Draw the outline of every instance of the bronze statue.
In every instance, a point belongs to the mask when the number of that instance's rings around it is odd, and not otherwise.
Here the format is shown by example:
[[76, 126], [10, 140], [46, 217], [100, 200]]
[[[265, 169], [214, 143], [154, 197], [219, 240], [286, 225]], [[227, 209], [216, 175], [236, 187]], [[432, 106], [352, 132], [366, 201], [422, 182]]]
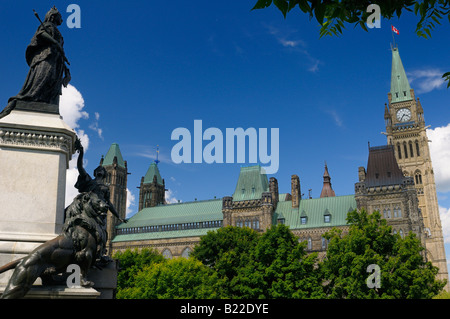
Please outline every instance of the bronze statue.
[[65, 273], [69, 264], [77, 264], [80, 266], [81, 274], [80, 282], [83, 287], [90, 287], [94, 284], [86, 279], [89, 269], [96, 263], [99, 236], [101, 238], [101, 226], [97, 223], [98, 219], [102, 219], [102, 215], [106, 215], [108, 207], [104, 201], [99, 198], [94, 192], [79, 194], [74, 200], [72, 204], [67, 207], [66, 211], [68, 213], [62, 234], [53, 239], [46, 242], [36, 248], [27, 256], [4, 266], [0, 269], [0, 273], [13, 268], [15, 269], [10, 279], [2, 296], [3, 299], [14, 299], [23, 297], [29, 290], [37, 278], [41, 277], [44, 286], [53, 283], [53, 276], [58, 274]]
[[106, 216], [109, 209], [122, 223], [127, 221], [120, 218], [109, 198], [109, 188], [104, 184], [103, 179], [106, 175], [106, 170], [102, 167], [98, 167], [94, 172], [95, 180], [88, 175], [82, 166], [84, 150], [78, 138], [75, 143], [75, 149], [79, 151], [78, 165], [79, 175], [76, 185], [80, 192], [65, 210], [65, 220], [62, 232], [59, 236], [42, 244], [25, 257], [14, 261], [0, 268], [0, 273], [15, 268], [13, 273], [1, 298], [21, 298], [27, 293], [37, 278], [41, 278], [44, 286], [54, 283], [57, 275], [65, 273], [69, 264], [76, 264], [80, 266], [81, 274], [80, 282], [83, 287], [92, 287], [94, 283], [86, 279], [89, 269], [94, 266], [100, 268], [111, 260], [106, 254], [106, 242], [107, 238], [106, 225]]
[[[117, 218], [122, 222], [128, 222], [121, 218], [113, 205], [110, 200], [110, 190], [108, 185], [106, 185], [104, 179], [106, 178], [107, 172], [105, 168], [101, 165], [97, 167], [94, 171], [94, 179], [86, 172], [83, 166], [84, 150], [80, 140], [78, 138], [75, 142], [75, 148], [79, 153], [77, 161], [77, 167], [79, 174], [75, 187], [79, 190], [80, 193], [87, 192], [91, 192], [96, 193], [98, 197], [104, 201], [109, 208], [109, 211]], [[106, 242], [107, 238], [106, 229], [106, 224], [104, 230], [104, 236], [102, 236], [102, 240], [98, 242], [98, 248], [99, 252], [102, 256], [106, 255]]]
[[63, 20], [57, 8], [53, 7], [48, 11], [43, 22], [39, 18], [36, 12], [35, 13], [40, 22], [40, 26], [38, 28], [26, 50], [26, 61], [30, 68], [24, 84], [19, 93], [8, 100], [8, 104], [0, 114], [0, 118], [9, 114], [16, 106], [17, 101], [32, 102], [40, 102], [55, 105], [59, 105], [59, 96], [61, 95], [62, 85], [67, 86], [71, 78], [69, 70], [65, 63], [68, 62], [63, 49], [64, 40], [57, 27], [61, 24]]

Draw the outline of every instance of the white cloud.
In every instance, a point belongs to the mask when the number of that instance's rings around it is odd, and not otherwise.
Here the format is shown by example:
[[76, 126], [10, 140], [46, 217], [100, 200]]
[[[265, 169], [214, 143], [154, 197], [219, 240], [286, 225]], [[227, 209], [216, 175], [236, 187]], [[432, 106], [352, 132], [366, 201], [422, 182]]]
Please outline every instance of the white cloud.
[[446, 208], [439, 206], [439, 210], [442, 228], [443, 231], [444, 243], [450, 243], [450, 208]]
[[288, 40], [284, 38], [278, 38], [278, 41], [285, 47], [291, 47], [293, 48], [299, 46], [299, 45], [304, 47], [306, 46], [304, 41], [300, 40]]
[[406, 73], [410, 82], [410, 83], [414, 83], [417, 88], [417, 93], [426, 93], [431, 91], [435, 89], [440, 89], [445, 83], [443, 77], [442, 79], [443, 72], [438, 69], [422, 69]]
[[[82, 119], [89, 119], [89, 114], [83, 110], [85, 104], [81, 93], [73, 86], [69, 84], [66, 88], [62, 87], [62, 94], [60, 98], [60, 113], [65, 123], [73, 129], [74, 129], [82, 144], [86, 153], [89, 147], [89, 137], [80, 127], [79, 121]], [[78, 153], [75, 153], [69, 163], [69, 167], [66, 173], [66, 188], [65, 205], [67, 206], [72, 202], [74, 197], [78, 194], [78, 190], [74, 186], [78, 177], [77, 163], [78, 157]], [[88, 163], [84, 160], [84, 166]]]
[[334, 110], [326, 110], [325, 112], [331, 116], [335, 123], [338, 127], [343, 127], [343, 122], [341, 118], [338, 113]]
[[434, 129], [428, 129], [427, 134], [428, 138], [432, 141], [429, 144], [431, 160], [432, 160], [435, 180], [437, 191], [443, 193], [450, 192], [450, 127], [450, 123], [446, 126], [441, 127], [437, 127]]
[[126, 218], [127, 218], [131, 217], [134, 213], [134, 211], [131, 207], [135, 206], [135, 196], [127, 187], [127, 192], [126, 209]]
[[97, 112], [95, 112], [95, 122], [94, 122], [88, 127], [96, 132], [97, 132], [98, 135], [103, 141], [102, 130], [100, 127], [99, 129], [99, 122], [100, 114]]
[[285, 48], [287, 48], [292, 52], [299, 53], [305, 56], [307, 61], [309, 61], [307, 69], [310, 72], [315, 73], [319, 71], [319, 65], [323, 63], [318, 59], [314, 57], [306, 50], [307, 44], [306, 42], [300, 39], [294, 35], [295, 31], [290, 30], [283, 33], [278, 29], [270, 25], [264, 25], [270, 35], [274, 36], [277, 41]]
[[84, 100], [80, 92], [73, 86], [69, 84], [66, 88], [62, 86], [62, 94], [60, 98], [60, 113], [64, 120], [71, 128], [75, 129], [79, 127], [78, 121], [81, 119], [89, 119], [89, 114], [81, 109], [85, 108], [84, 107]]
[[169, 189], [165, 191], [165, 199], [167, 204], [171, 204], [180, 202], [174, 197], [174, 196], [173, 192]]

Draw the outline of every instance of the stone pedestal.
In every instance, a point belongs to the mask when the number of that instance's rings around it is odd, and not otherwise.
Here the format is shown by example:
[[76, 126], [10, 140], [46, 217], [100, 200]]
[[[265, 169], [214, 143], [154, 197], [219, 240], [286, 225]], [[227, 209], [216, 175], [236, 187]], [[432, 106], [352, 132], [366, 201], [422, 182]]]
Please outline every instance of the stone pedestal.
[[[102, 294], [98, 291], [93, 288], [69, 288], [66, 286], [53, 286], [45, 287], [38, 285], [34, 285], [29, 291], [23, 299], [97, 299]], [[0, 286], [0, 295], [2, 294], [5, 288]]]
[[88, 274], [88, 280], [94, 282], [94, 289], [99, 292], [98, 299], [114, 299], [117, 286], [118, 265], [117, 261], [113, 260], [112, 262], [107, 264], [103, 269], [96, 269], [92, 268]]
[[[34, 112], [26, 109], [26, 105], [19, 105], [8, 115], [0, 119], [0, 266], [26, 255], [39, 245], [57, 236], [61, 231], [64, 220], [66, 172], [70, 160], [74, 152], [73, 146], [77, 134], [64, 122], [59, 114], [50, 111]], [[0, 285], [5, 286], [12, 272], [12, 270], [0, 275]]]

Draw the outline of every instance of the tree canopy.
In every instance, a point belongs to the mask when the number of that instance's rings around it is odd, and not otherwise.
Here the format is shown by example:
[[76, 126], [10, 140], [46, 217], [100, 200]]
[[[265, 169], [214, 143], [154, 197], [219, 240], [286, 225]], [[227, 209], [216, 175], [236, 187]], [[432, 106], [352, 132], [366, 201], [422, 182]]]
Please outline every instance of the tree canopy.
[[215, 270], [223, 281], [225, 294], [230, 298], [309, 298], [320, 295], [321, 291], [320, 279], [317, 266], [317, 254], [307, 254], [305, 250], [305, 243], [300, 243], [287, 226], [280, 224], [272, 227], [262, 234], [246, 227], [242, 228], [229, 226], [207, 234], [195, 248], [191, 255]]
[[[391, 228], [381, 216], [379, 212], [368, 214], [364, 209], [359, 212], [355, 211], [348, 213], [347, 221], [350, 225], [349, 233], [343, 236], [340, 230], [334, 229], [326, 233], [324, 237], [330, 240], [326, 257], [322, 264], [323, 278], [327, 281], [324, 286], [325, 294], [330, 298], [359, 298], [408, 299], [430, 298], [438, 294], [443, 288], [446, 282], [435, 279], [439, 269], [425, 260], [423, 254], [424, 249], [419, 239], [411, 231], [404, 239], [397, 234], [393, 234]], [[370, 274], [367, 270], [369, 265], [375, 265], [379, 266], [380, 283], [379, 287], [370, 288], [366, 282]]]
[[[244, 227], [227, 226], [207, 233], [196, 246], [188, 259], [183, 258], [165, 259], [155, 250], [128, 251], [113, 256], [119, 259], [120, 268], [117, 298], [147, 299], [168, 298], [227, 298], [264, 299], [287, 298], [323, 298], [338, 299], [364, 298], [379, 299], [430, 298], [438, 296], [447, 282], [436, 280], [438, 269], [424, 259], [424, 250], [419, 239], [412, 233], [404, 237], [394, 234], [378, 211], [369, 215], [365, 210], [348, 212], [347, 222], [350, 229], [344, 234], [342, 229], [333, 228], [323, 235], [329, 242], [325, 258], [319, 261], [318, 254], [306, 251], [306, 242], [300, 242], [290, 229], [282, 224], [274, 225], [263, 233]], [[378, 285], [374, 287], [369, 285], [368, 280], [371, 274], [368, 270], [369, 265], [376, 265], [380, 280]]]

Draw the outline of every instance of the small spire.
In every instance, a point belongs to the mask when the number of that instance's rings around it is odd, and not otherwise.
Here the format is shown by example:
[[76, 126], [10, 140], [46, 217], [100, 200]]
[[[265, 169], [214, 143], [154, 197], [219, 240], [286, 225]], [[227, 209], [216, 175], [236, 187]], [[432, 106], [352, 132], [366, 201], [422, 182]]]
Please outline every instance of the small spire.
[[326, 160], [325, 162], [325, 169], [323, 177], [326, 178], [324, 177], [328, 177], [329, 179], [330, 176], [328, 170]]
[[322, 198], [325, 197], [335, 197], [335, 193], [331, 185], [331, 178], [329, 174], [327, 165], [325, 160], [325, 169], [323, 177], [323, 186], [320, 197]]
[[390, 115], [389, 110], [386, 102], [385, 105], [385, 109], [384, 118], [386, 119], [390, 118]]
[[160, 162], [158, 158], [159, 158], [159, 145], [157, 145], [156, 150], [156, 158], [154, 162], [157, 164]]

